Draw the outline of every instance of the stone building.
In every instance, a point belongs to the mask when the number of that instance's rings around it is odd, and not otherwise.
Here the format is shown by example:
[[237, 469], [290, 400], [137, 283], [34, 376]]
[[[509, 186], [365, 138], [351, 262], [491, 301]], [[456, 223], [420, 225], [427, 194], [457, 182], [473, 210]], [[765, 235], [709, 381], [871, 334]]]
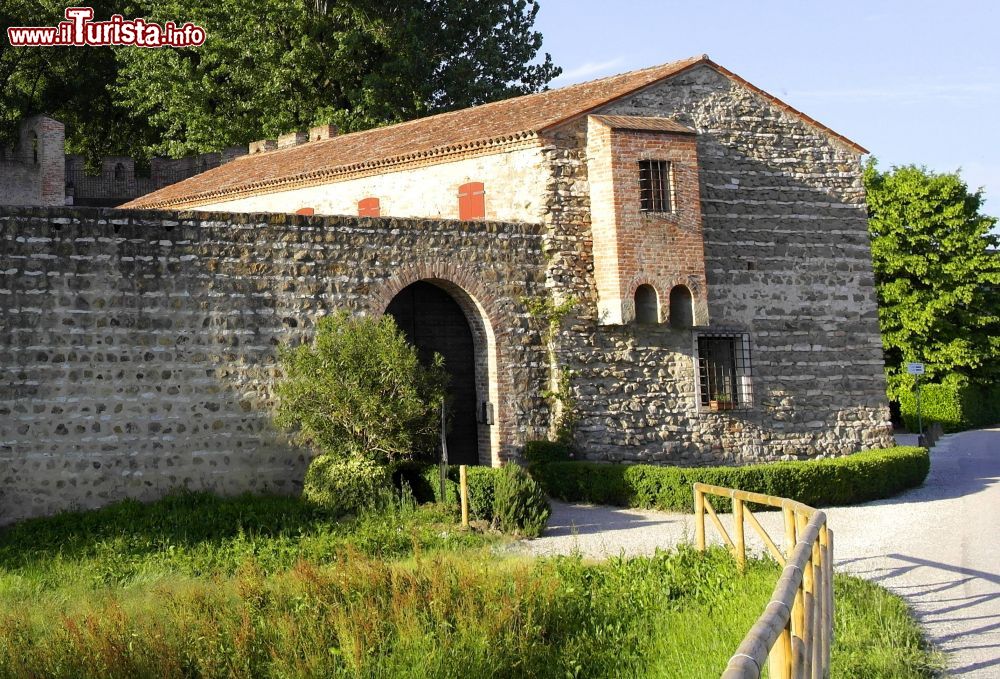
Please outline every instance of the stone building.
[[[891, 443], [860, 163], [865, 150], [704, 57], [697, 58], [374, 130], [340, 136], [329, 126], [252, 145], [250, 154], [112, 210], [0, 209], [0, 365], [6, 366], [0, 411], [0, 516], [44, 513], [75, 504], [91, 506], [122, 496], [151, 498], [176, 485], [230, 491], [296, 488], [307, 460], [268, 425], [277, 344], [309, 340], [316, 317], [340, 308], [371, 315], [392, 314], [422, 352], [440, 351], [453, 377], [452, 459], [489, 464], [517, 458], [523, 443], [570, 419], [580, 453], [592, 460], [698, 465], [838, 455]], [[548, 311], [569, 309], [550, 334]]]
[[138, 199], [125, 207], [520, 221], [546, 226], [547, 287], [558, 299], [578, 299], [579, 308], [558, 338], [558, 366], [574, 374], [581, 443], [590, 456], [606, 459], [741, 462], [787, 454], [842, 453], [889, 441], [860, 162], [864, 149], [703, 56], [617, 76], [342, 137], [324, 128], [256, 145], [255, 152], [237, 162]]

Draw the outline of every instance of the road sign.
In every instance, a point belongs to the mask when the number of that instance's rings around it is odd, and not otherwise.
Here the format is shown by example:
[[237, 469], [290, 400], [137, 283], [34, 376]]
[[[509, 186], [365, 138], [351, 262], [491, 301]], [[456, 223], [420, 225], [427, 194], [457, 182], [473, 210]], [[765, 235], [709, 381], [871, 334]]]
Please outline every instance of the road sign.
[[925, 367], [923, 363], [911, 362], [907, 364], [907, 373], [913, 375], [923, 375], [925, 372]]

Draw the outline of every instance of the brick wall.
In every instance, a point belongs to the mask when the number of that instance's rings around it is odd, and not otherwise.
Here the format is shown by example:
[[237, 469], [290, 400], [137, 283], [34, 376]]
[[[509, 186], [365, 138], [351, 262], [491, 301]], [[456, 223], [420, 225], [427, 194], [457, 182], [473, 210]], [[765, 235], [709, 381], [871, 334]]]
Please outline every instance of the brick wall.
[[94, 507], [126, 496], [150, 500], [177, 486], [231, 493], [246, 491], [294, 492], [299, 486], [309, 453], [291, 445], [270, 426], [276, 346], [309, 338], [317, 316], [342, 308], [380, 315], [399, 291], [417, 280], [431, 280], [451, 294], [469, 317], [476, 344], [480, 397], [496, 404], [496, 423], [482, 431], [480, 458], [489, 463], [515, 455], [523, 441], [545, 430], [543, 354], [537, 330], [523, 307], [523, 297], [540, 295], [544, 279], [538, 226], [492, 222], [300, 217], [283, 215], [139, 212], [91, 209], [20, 209], [0, 208], [0, 248], [5, 254], [0, 271], [0, 465], [0, 523], [74, 507]]
[[13, 148], [0, 150], [0, 204], [31, 206], [60, 206], [64, 204], [64, 177], [65, 171], [64, 142], [64, 125], [46, 116], [34, 116], [23, 121], [19, 127], [17, 145]]
[[[588, 122], [587, 159], [591, 201], [591, 227], [594, 255], [594, 275], [598, 298], [598, 313], [601, 324], [627, 324], [635, 319], [634, 298], [639, 285], [649, 285], [658, 293], [660, 321], [669, 321], [669, 292], [680, 284], [690, 289], [695, 302], [695, 321], [706, 326], [708, 321], [697, 151], [694, 135], [613, 128], [592, 115]], [[673, 210], [666, 212], [642, 212], [638, 198], [640, 160], [659, 160], [671, 163]]]

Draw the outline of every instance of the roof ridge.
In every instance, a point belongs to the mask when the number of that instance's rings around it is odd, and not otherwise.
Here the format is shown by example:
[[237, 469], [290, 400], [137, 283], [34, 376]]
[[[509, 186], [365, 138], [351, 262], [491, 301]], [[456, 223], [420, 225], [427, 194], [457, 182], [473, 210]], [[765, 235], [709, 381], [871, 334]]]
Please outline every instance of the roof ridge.
[[[570, 84], [556, 88], [543, 90], [483, 103], [463, 108], [446, 111], [407, 120], [336, 135], [325, 139], [307, 142], [311, 146], [315, 147], [354, 135], [359, 135], [393, 128], [397, 129], [437, 118], [441, 119], [451, 115], [463, 113], [474, 110], [479, 111], [500, 105], [511, 105], [511, 102], [522, 101], [542, 95], [548, 95], [554, 92], [565, 91], [592, 85], [604, 81], [609, 81], [620, 78], [633, 77], [638, 74], [677, 66], [683, 63], [699, 61], [709, 59], [707, 54], [675, 60], [653, 66], [641, 68]], [[284, 147], [267, 150], [256, 154], [248, 154], [240, 157], [259, 156], [286, 150], [291, 147]]]

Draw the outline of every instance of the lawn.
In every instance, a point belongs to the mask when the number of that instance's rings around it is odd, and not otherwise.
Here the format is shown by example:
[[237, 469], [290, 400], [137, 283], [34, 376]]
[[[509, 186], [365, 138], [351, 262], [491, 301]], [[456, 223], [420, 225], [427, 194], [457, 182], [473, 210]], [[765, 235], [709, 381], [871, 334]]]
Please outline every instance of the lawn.
[[[741, 576], [727, 553], [716, 551], [703, 555], [686, 548], [649, 557], [592, 563], [573, 557], [534, 560], [508, 555], [502, 536], [456, 530], [453, 507], [406, 505], [337, 522], [290, 498], [220, 498], [184, 493], [150, 505], [123, 503], [102, 510], [26, 522], [0, 533], [0, 677], [510, 677], [716, 677], [769, 597], [778, 573], [776, 564], [753, 561]], [[851, 578], [839, 578], [834, 677], [932, 677], [936, 658], [922, 647], [919, 632], [899, 600], [878, 587]]]

